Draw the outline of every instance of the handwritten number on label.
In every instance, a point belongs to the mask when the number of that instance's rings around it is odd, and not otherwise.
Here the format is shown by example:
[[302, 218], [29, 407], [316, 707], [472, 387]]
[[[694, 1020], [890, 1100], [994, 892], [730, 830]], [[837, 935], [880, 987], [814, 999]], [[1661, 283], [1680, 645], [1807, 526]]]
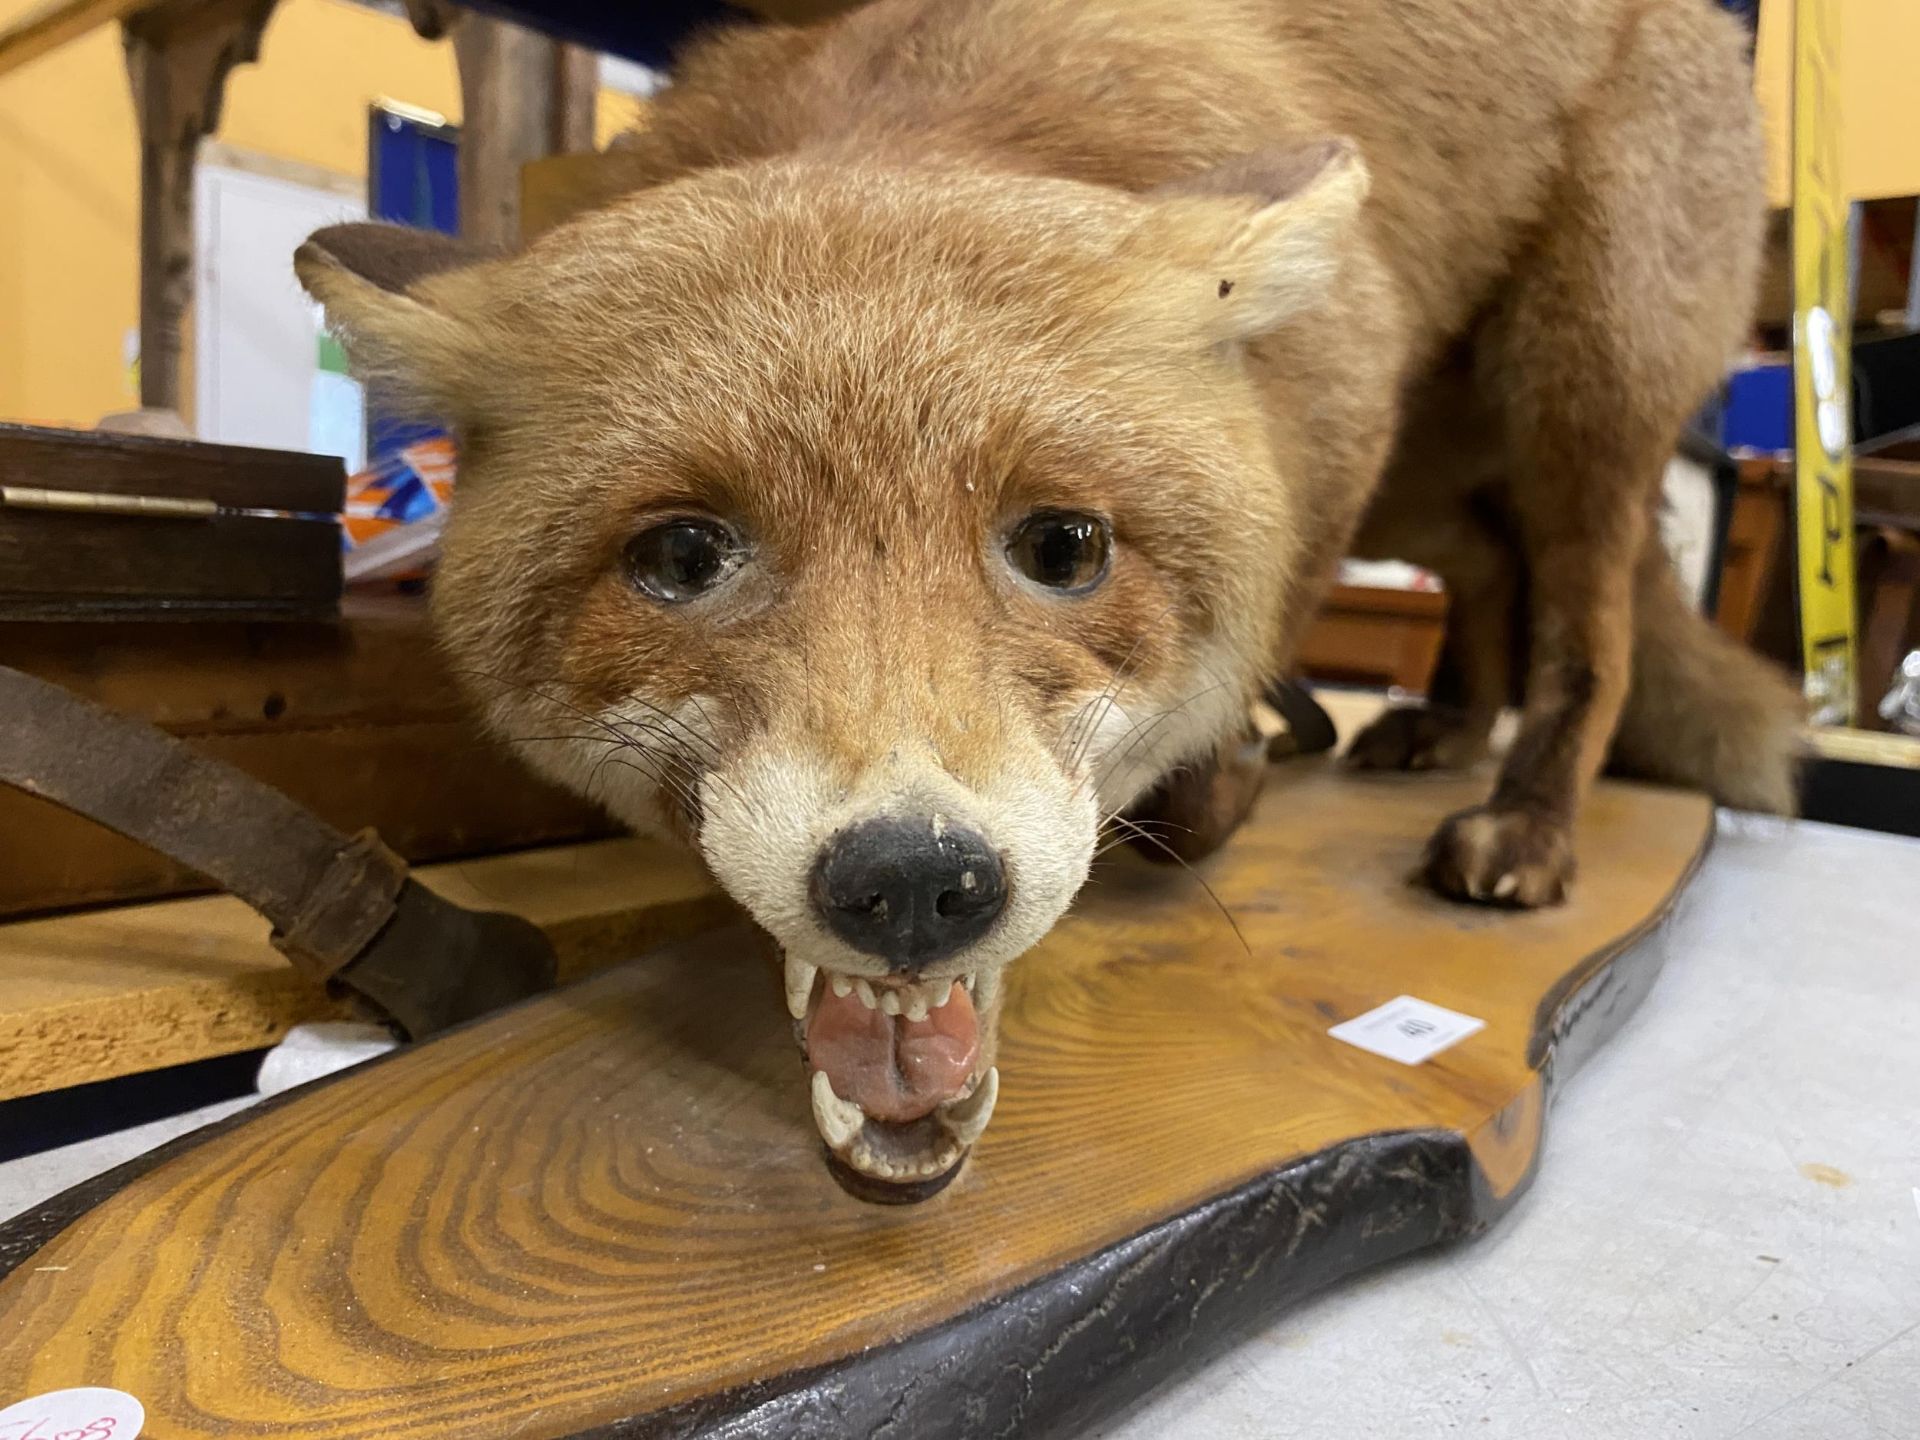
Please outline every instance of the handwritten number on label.
[[9, 1405], [0, 1405], [0, 1440], [138, 1440], [145, 1423], [145, 1409], [134, 1396], [110, 1387], [77, 1387], [34, 1395]]
[[116, 1423], [112, 1416], [104, 1416], [93, 1419], [81, 1427], [52, 1430], [46, 1428], [51, 1417], [41, 1416], [6, 1422], [0, 1426], [0, 1440], [111, 1440], [115, 1433]]

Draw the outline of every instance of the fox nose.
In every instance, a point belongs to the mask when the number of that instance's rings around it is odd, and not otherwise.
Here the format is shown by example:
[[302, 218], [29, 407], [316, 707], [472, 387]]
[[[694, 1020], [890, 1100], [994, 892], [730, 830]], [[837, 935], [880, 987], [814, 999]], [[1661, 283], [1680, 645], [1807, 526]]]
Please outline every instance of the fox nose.
[[827, 843], [815, 866], [812, 889], [815, 908], [828, 928], [854, 948], [885, 960], [891, 972], [913, 972], [960, 951], [987, 931], [1006, 903], [1004, 867], [985, 837], [969, 828], [924, 816], [871, 818], [842, 830]]

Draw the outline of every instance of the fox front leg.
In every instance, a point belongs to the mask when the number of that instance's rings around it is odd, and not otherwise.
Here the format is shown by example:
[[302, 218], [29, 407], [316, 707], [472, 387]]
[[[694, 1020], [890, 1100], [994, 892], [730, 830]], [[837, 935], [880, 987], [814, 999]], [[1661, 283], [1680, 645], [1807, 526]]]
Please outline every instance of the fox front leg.
[[1246, 736], [1225, 743], [1211, 758], [1168, 775], [1124, 816], [1131, 843], [1146, 858], [1162, 863], [1194, 863], [1212, 854], [1224, 844], [1247, 817], [1264, 784], [1268, 767], [1268, 740], [1252, 730]]

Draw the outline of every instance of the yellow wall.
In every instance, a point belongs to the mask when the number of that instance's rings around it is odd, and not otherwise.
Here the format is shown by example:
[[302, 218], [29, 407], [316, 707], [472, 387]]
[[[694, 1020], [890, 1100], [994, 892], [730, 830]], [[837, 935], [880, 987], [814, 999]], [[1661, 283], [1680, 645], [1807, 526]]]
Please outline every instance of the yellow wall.
[[[1847, 192], [1855, 198], [1868, 199], [1920, 193], [1920, 0], [1824, 0], [1839, 7], [1839, 100], [1841, 112], [1841, 172]], [[1793, 0], [1763, 0], [1756, 58], [1756, 88], [1766, 117], [1769, 155], [1769, 196], [1777, 207], [1789, 201], [1790, 152], [1787, 147]]]
[[[107, 26], [0, 79], [0, 419], [86, 425], [137, 402], [124, 356], [125, 336], [137, 326], [138, 166], [136, 132], [117, 28]], [[404, 22], [339, 0], [282, 0], [265, 35], [260, 62], [237, 68], [230, 79], [218, 139], [236, 147], [365, 179], [367, 105], [387, 97], [459, 119], [459, 93], [452, 47], [419, 40]], [[609, 93], [599, 106], [603, 138], [632, 119], [633, 105]], [[0, 0], [0, 26], [34, 7], [38, 0]]]
[[[116, 28], [105, 28], [0, 79], [0, 418], [86, 425], [135, 401], [123, 348], [137, 321], [137, 162], [135, 130]], [[283, 0], [267, 32], [260, 63], [234, 71], [219, 137], [233, 146], [364, 178], [366, 106], [376, 98], [393, 98], [459, 119], [457, 77], [450, 45], [421, 42], [402, 21], [336, 0]], [[1851, 193], [1862, 196], [1911, 193], [1920, 187], [1920, 87], [1913, 76], [1920, 51], [1920, 0], [1830, 0], [1842, 5], [1843, 170]], [[1790, 0], [1764, 0], [1756, 82], [1769, 119], [1774, 200], [1785, 203], [1787, 162], [1784, 146]], [[602, 95], [601, 139], [633, 120], [637, 108], [622, 96]], [[17, 18], [38, 0], [0, 0], [0, 26]]]
[[[79, 421], [125, 405], [128, 391], [120, 370], [123, 336], [136, 315], [135, 182], [137, 159], [126, 83], [107, 84], [120, 64], [117, 34], [108, 29], [0, 79], [0, 418]], [[29, 6], [24, 0], [0, 0], [0, 19], [12, 19]]]

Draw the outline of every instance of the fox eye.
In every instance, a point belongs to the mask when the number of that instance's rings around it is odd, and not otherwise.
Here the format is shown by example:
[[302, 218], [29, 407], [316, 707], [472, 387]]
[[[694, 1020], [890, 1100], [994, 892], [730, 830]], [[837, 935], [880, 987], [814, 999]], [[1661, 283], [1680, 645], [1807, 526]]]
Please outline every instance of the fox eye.
[[1111, 544], [1111, 527], [1105, 519], [1080, 512], [1039, 512], [1025, 519], [1013, 532], [1007, 544], [1007, 554], [1015, 569], [1037, 584], [1066, 593], [1084, 593], [1097, 586], [1107, 573]]
[[622, 554], [626, 577], [641, 593], [666, 604], [687, 602], [713, 590], [733, 574], [746, 559], [746, 547], [737, 535], [718, 521], [693, 518], [678, 518], [654, 525], [629, 539]]

